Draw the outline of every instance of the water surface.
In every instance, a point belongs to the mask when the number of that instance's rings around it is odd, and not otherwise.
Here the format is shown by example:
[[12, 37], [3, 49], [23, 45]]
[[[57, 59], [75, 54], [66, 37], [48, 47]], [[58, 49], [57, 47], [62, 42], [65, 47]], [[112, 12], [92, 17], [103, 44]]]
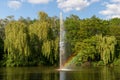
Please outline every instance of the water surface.
[[0, 68], [0, 80], [120, 80], [120, 67], [112, 67], [114, 68], [106, 67], [92, 67], [84, 68], [74, 69], [74, 71], [70, 70], [71, 71], [59, 71], [55, 69], [57, 68], [45, 67], [16, 67], [12, 68]]

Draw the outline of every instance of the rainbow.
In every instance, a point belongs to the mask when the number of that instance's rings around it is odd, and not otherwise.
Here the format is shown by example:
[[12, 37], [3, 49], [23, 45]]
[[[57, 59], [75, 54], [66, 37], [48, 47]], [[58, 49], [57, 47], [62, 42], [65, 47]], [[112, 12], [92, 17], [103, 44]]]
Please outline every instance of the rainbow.
[[68, 64], [71, 60], [72, 62], [72, 60], [76, 55], [77, 54], [72, 54], [63, 65], [63, 68], [68, 66]]

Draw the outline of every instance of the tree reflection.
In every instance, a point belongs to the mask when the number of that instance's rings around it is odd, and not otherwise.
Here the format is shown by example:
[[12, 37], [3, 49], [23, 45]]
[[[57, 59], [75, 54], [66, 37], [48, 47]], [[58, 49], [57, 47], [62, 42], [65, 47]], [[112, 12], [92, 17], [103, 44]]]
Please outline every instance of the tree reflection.
[[119, 72], [114, 70], [115, 69], [113, 69], [109, 67], [93, 67], [95, 68], [91, 67], [93, 68], [81, 68], [81, 70], [73, 71], [62, 71], [58, 74], [60, 74], [60, 79], [58, 80], [113, 80], [120, 79], [120, 69]]
[[39, 68], [34, 67], [36, 68], [32, 67], [34, 68], [30, 67], [32, 68], [26, 67], [23, 67], [19, 68], [4, 68], [4, 71], [1, 72], [5, 72], [1, 74], [3, 74], [2, 77], [4, 78], [0, 79], [1, 80], [59, 80], [59, 73], [57, 73], [52, 70], [49, 70], [52, 68], [48, 69], [50, 68], [47, 69], [45, 68], [41, 68], [37, 67]]
[[120, 68], [118, 67], [111, 68], [109, 67], [95, 67], [85, 68], [81, 68], [75, 71], [56, 71], [50, 68], [40, 68], [32, 67], [34, 68], [25, 67], [27, 68], [23, 67], [21, 68], [1, 68], [0, 71], [0, 80], [120, 80]]

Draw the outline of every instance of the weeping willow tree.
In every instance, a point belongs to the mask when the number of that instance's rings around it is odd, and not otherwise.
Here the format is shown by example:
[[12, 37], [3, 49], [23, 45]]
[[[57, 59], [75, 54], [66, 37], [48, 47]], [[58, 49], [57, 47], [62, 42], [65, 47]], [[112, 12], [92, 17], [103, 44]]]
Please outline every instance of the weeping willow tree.
[[37, 42], [34, 42], [32, 47], [38, 51], [35, 52], [37, 52], [42, 55], [39, 56], [42, 56], [46, 58], [52, 63], [55, 61], [53, 60], [57, 60], [58, 56], [58, 40], [60, 39], [56, 38], [52, 39], [51, 36], [52, 36], [50, 32], [52, 32], [47, 22], [37, 22], [33, 24], [29, 27], [29, 33], [31, 42], [33, 42], [33, 41], [35, 38], [36, 35], [36, 40], [35, 41]]
[[34, 65], [38, 65], [40, 61], [40, 63], [44, 63], [49, 64], [47, 63], [53, 64], [58, 61], [58, 46], [59, 39], [57, 35], [56, 36], [56, 31], [54, 27], [56, 27], [57, 26], [52, 27], [55, 22], [45, 13], [44, 12], [40, 12], [39, 15], [40, 19], [36, 21], [32, 24], [28, 26], [23, 22], [19, 21], [13, 21], [8, 24], [7, 25], [5, 28], [5, 34], [4, 47], [4, 51], [6, 54], [4, 55], [5, 65], [8, 66], [19, 66]]
[[107, 64], [113, 62], [113, 61], [115, 57], [115, 46], [117, 43], [117, 41], [115, 37], [113, 36], [106, 36], [104, 37], [101, 35], [97, 36], [96, 37], [98, 42], [96, 48], [97, 49], [99, 54], [100, 54], [101, 60], [103, 60], [104, 64]]
[[4, 46], [4, 50], [6, 53], [5, 57], [6, 59], [6, 66], [17, 66], [21, 65], [21, 59], [22, 59], [30, 55], [30, 51], [27, 38], [27, 33], [26, 35], [27, 31], [27, 28], [25, 24], [21, 22], [15, 21], [11, 22], [5, 27], [5, 35]]
[[[42, 12], [39, 13], [40, 19], [41, 20], [36, 21], [34, 24], [30, 25], [29, 29], [30, 41], [32, 45], [32, 48], [35, 48], [32, 50], [38, 53], [36, 54], [40, 56], [40, 61], [44, 61], [49, 62], [52, 64], [56, 61], [58, 60], [58, 45], [59, 39], [58, 37], [54, 37], [54, 31], [52, 27], [51, 26], [52, 23], [48, 23], [51, 21], [49, 21], [50, 19], [47, 15], [46, 13]], [[47, 60], [44, 60], [45, 59]]]

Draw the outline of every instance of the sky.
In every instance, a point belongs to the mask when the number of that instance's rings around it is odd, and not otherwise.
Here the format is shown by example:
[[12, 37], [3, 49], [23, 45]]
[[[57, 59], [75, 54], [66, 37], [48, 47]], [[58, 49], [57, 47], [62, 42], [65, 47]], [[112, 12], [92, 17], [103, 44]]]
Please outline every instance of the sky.
[[120, 0], [0, 0], [0, 19], [6, 18], [7, 16], [14, 15], [14, 18], [17, 19], [21, 16], [25, 18], [30, 17], [32, 19], [36, 18], [38, 17], [38, 13], [39, 11], [43, 11], [47, 13], [50, 17], [54, 16], [58, 16], [59, 17], [60, 12], [62, 12], [64, 17], [67, 17], [71, 15], [71, 14], [78, 15], [81, 19], [85, 18], [89, 18], [93, 16], [94, 15], [95, 15], [100, 18], [104, 19], [108, 19], [117, 17], [120, 18]]

